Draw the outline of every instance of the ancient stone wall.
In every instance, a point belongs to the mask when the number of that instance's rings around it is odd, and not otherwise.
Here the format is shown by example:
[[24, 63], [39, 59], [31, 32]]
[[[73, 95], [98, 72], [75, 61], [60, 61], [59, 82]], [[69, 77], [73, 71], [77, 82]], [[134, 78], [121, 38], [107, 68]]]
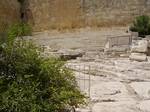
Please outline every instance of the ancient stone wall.
[[91, 20], [87, 21], [92, 23], [91, 24], [92, 26], [95, 22], [97, 24], [95, 25], [101, 26], [118, 25], [125, 25], [131, 22], [134, 17], [139, 15], [148, 14], [150, 10], [150, 0], [85, 0], [85, 6], [86, 14], [88, 14], [87, 18]]
[[16, 0], [0, 0], [0, 33], [3, 32], [5, 32], [9, 25], [10, 25], [19, 21], [20, 15], [19, 11], [20, 7], [18, 1]]
[[134, 17], [138, 15], [147, 14], [149, 14], [150, 10], [150, 0], [29, 0], [28, 3], [28, 10], [29, 8], [32, 14], [33, 24], [35, 30], [42, 30], [54, 28], [60, 28], [58, 29], [65, 28], [71, 28], [85, 26], [102, 26], [121, 25], [125, 25], [131, 22]]
[[32, 14], [32, 22], [30, 21], [34, 27], [34, 29], [38, 31], [39, 30], [51, 29], [60, 28], [69, 28], [82, 26], [83, 22], [82, 18], [81, 16], [83, 15], [81, 11], [80, 0], [29, 0], [27, 4], [28, 4], [27, 10], [28, 8]]

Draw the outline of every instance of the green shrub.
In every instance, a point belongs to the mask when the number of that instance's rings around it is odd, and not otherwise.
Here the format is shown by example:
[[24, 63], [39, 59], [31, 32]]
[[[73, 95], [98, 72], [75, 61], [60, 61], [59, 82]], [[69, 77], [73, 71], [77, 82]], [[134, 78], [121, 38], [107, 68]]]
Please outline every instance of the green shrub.
[[24, 23], [17, 23], [19, 24], [15, 24], [11, 26], [8, 30], [8, 41], [12, 41], [17, 37], [28, 36], [32, 34], [32, 30], [30, 26], [28, 24]]
[[150, 35], [150, 20], [149, 16], [144, 15], [142, 16], [137, 17], [135, 21], [134, 21], [132, 26], [130, 27], [130, 31], [138, 32], [139, 34], [139, 36], [144, 37], [146, 36], [144, 35]]
[[16, 40], [14, 45], [10, 44], [2, 46], [0, 46], [0, 112], [60, 112], [60, 110], [62, 110], [67, 106], [76, 106], [79, 104], [83, 104], [85, 96], [81, 94], [77, 86], [74, 75], [71, 71], [64, 66], [64, 62], [58, 59], [53, 58], [47, 59], [40, 57], [40, 54], [37, 53], [37, 48], [30, 42], [29, 42], [22, 40]]

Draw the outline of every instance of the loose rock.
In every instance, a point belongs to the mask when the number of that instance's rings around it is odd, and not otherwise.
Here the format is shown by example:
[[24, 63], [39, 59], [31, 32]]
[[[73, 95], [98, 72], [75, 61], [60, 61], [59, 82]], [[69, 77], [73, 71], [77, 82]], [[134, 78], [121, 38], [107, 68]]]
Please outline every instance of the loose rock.
[[59, 53], [61, 58], [66, 60], [75, 59], [78, 57], [81, 57], [85, 54], [84, 51], [83, 51], [79, 49], [75, 50], [67, 49], [62, 49], [64, 50], [59, 50], [58, 53], [58, 55]]

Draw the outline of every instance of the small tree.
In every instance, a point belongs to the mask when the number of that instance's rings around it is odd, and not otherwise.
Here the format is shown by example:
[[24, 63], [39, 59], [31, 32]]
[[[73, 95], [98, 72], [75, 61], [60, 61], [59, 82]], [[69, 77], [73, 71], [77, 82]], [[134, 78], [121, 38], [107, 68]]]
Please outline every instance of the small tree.
[[8, 42], [0, 45], [0, 112], [60, 112], [68, 106], [76, 106], [79, 104], [83, 104], [84, 102], [84, 96], [78, 89], [74, 74], [67, 68], [64, 65], [65, 63], [59, 59], [51, 58], [46, 59], [41, 57], [39, 53], [36, 51], [38, 50], [32, 42], [19, 39], [15, 40], [13, 36], [12, 37], [12, 42]]
[[150, 35], [150, 20], [149, 16], [144, 15], [142, 16], [138, 16], [135, 21], [134, 21], [132, 26], [130, 27], [130, 31], [138, 32], [139, 34], [139, 36], [144, 37], [146, 36], [144, 35]]

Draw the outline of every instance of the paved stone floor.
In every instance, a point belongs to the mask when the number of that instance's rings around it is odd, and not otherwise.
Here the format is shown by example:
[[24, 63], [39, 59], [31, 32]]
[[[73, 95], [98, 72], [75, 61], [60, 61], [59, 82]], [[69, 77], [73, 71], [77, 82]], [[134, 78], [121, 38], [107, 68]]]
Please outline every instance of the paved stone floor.
[[[73, 65], [80, 66], [79, 68], [76, 68], [75, 69], [77, 76], [80, 69], [81, 72], [82, 70], [81, 68], [85, 68], [85, 66], [92, 66], [90, 70], [93, 70], [97, 73], [91, 74], [90, 73], [91, 77], [90, 96], [91, 97], [92, 111], [95, 112], [150, 112], [149, 104], [150, 102], [150, 61], [146, 62], [132, 62], [127, 58], [109, 58], [105, 59], [99, 59], [99, 61], [95, 61], [83, 62], [80, 60], [72, 61], [68, 62], [70, 66]], [[84, 73], [82, 74], [80, 73], [80, 77], [87, 77], [88, 79], [89, 74]], [[84, 84], [80, 84], [81, 88], [84, 88], [81, 86], [85, 86]], [[85, 87], [84, 89], [88, 94], [88, 92]], [[87, 87], [88, 90], [88, 84], [86, 87]]]
[[[56, 50], [65, 49], [83, 49], [86, 53], [84, 57], [68, 61], [68, 65], [75, 71], [76, 77], [84, 78], [88, 78], [90, 73], [91, 82], [90, 89], [90, 97], [91, 101], [90, 106], [93, 112], [150, 112], [150, 59], [148, 59], [148, 62], [142, 62], [130, 61], [128, 57], [123, 58], [121, 57], [112, 57], [110, 58], [104, 55], [100, 50], [103, 49], [106, 39], [108, 35], [121, 35], [126, 34], [124, 29], [119, 29], [115, 28], [115, 29], [91, 30], [88, 29], [70, 33], [71, 32], [60, 33], [50, 32], [52, 33], [47, 32], [43, 33], [35, 34], [32, 38], [35, 42], [41, 45], [47, 45]], [[80, 86], [81, 90], [88, 93], [89, 89], [88, 82], [80, 82], [79, 86]], [[90, 72], [86, 68], [90, 66]], [[79, 112], [86, 112], [84, 109]]]

